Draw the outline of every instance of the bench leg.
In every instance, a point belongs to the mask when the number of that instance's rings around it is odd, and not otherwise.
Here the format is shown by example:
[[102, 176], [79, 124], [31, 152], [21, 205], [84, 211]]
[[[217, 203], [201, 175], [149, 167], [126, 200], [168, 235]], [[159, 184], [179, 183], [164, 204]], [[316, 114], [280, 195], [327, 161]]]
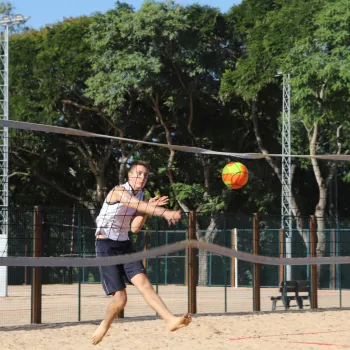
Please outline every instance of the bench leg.
[[297, 301], [296, 299], [298, 306], [299, 309], [303, 309], [303, 299], [301, 297], [297, 297]]
[[289, 299], [286, 297], [282, 297], [282, 301], [285, 309], [286, 311], [289, 307]]
[[272, 300], [272, 311], [276, 310], [276, 306], [277, 300], [275, 299], [276, 300]]

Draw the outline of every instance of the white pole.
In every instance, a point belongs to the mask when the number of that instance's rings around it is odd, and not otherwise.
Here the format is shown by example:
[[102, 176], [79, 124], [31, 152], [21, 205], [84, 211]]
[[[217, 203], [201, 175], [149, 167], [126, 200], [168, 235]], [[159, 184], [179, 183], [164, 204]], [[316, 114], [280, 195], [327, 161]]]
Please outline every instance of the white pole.
[[[26, 22], [31, 17], [25, 17], [20, 14], [17, 14], [12, 17], [5, 15], [0, 20], [0, 27], [3, 27], [0, 38], [0, 119], [5, 120], [9, 119], [9, 43], [9, 26], [18, 25]], [[0, 188], [0, 257], [8, 257], [8, 216], [9, 193], [8, 184], [8, 168], [9, 170], [8, 157], [9, 141], [8, 128], [4, 127], [0, 132], [1, 143], [0, 148]], [[4, 266], [0, 268], [0, 297], [8, 297], [8, 266]]]
[[[235, 288], [238, 288], [238, 260], [239, 259], [235, 258]], [[237, 230], [235, 227], [234, 232], [234, 242], [235, 250], [238, 251], [237, 238]]]
[[[1, 207], [0, 247], [0, 257], [7, 257], [8, 253], [8, 128], [4, 127], [2, 131], [1, 150], [1, 160], [0, 158], [1, 166], [1, 203], [0, 202]], [[5, 24], [1, 39], [1, 74], [3, 79], [0, 84], [2, 93], [1, 106], [1, 119], [8, 120], [8, 69], [9, 65], [8, 58], [8, 34], [9, 32], [8, 25]], [[3, 265], [0, 269], [0, 297], [8, 297], [8, 267]]]

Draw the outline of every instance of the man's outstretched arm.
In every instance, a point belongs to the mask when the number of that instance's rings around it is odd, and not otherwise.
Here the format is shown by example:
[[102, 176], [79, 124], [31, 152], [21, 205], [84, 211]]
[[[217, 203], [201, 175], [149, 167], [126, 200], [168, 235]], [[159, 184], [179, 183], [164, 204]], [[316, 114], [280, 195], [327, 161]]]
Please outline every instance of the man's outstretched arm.
[[169, 224], [174, 224], [181, 218], [181, 214], [180, 210], [176, 211], [166, 209], [159, 206], [153, 203], [146, 202], [142, 200], [140, 200], [135, 197], [130, 195], [128, 191], [124, 187], [118, 186], [111, 190], [107, 197], [107, 202], [112, 203], [119, 202], [129, 207], [137, 210], [138, 212], [154, 216], [159, 216], [163, 217], [167, 220]]
[[[148, 216], [147, 214], [137, 214], [133, 220], [132, 219], [130, 230], [131, 228], [131, 232], [135, 233], [140, 231], [144, 224]], [[169, 201], [169, 200], [168, 196], [163, 196], [157, 195], [149, 200], [147, 203], [149, 203], [153, 204], [157, 206], [162, 206], [166, 205]]]

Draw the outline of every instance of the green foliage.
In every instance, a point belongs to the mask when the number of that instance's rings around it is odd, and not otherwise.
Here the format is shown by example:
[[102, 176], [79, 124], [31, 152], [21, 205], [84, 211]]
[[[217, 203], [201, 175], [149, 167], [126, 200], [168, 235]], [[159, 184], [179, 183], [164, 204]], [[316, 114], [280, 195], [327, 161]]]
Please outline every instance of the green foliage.
[[[10, 35], [10, 119], [77, 128], [108, 135], [183, 145], [188, 145], [229, 152], [260, 152], [251, 118], [253, 101], [257, 110], [258, 124], [264, 145], [271, 153], [281, 153], [281, 135], [282, 78], [275, 75], [279, 71], [291, 73], [292, 99], [292, 151], [298, 154], [309, 154], [309, 138], [316, 123], [319, 127], [317, 153], [336, 153], [340, 141], [343, 153], [349, 149], [349, 12], [346, 0], [289, 0], [245, 0], [224, 15], [214, 8], [198, 5], [182, 6], [172, 2], [161, 3], [147, 0], [137, 12], [128, 4], [117, 2], [115, 8], [103, 14], [67, 20], [45, 28]], [[150, 160], [152, 168], [148, 186], [149, 197], [157, 193], [170, 195], [170, 207], [178, 207], [178, 201], [189, 208], [212, 213], [216, 211], [280, 213], [280, 183], [265, 160], [248, 162], [249, 183], [240, 191], [229, 191], [222, 184], [219, 171], [231, 158], [176, 152], [173, 158], [168, 150], [122, 142], [15, 131], [11, 130], [11, 179], [12, 202], [62, 205], [75, 204], [100, 206], [101, 198], [96, 196], [97, 189], [102, 187], [108, 189], [125, 178], [120, 163], [138, 159]], [[310, 161], [295, 160], [296, 170], [292, 188], [305, 206], [304, 213], [309, 214], [318, 196]], [[347, 181], [349, 170], [345, 163], [338, 167], [339, 176]], [[330, 173], [331, 163], [322, 162], [321, 173], [325, 176]], [[349, 208], [344, 198], [344, 213]], [[338, 128], [340, 139], [335, 135]]]
[[[349, 114], [348, 103], [349, 98], [348, 63], [349, 6], [344, 0], [327, 1], [315, 0], [306, 2], [301, 0], [267, 2], [263, 7], [260, 0], [249, 0], [232, 9], [228, 16], [231, 23], [237, 24], [244, 43], [241, 56], [232, 58], [231, 68], [226, 70], [221, 81], [220, 95], [223, 101], [230, 101], [238, 96], [248, 103], [245, 117], [250, 117], [252, 102], [256, 103], [260, 135], [266, 135], [266, 129], [275, 131], [271, 134], [275, 140], [281, 141], [279, 136], [281, 128], [280, 107], [274, 110], [272, 105], [277, 102], [281, 103], [282, 90], [278, 91], [279, 98], [274, 96], [274, 86], [281, 87], [282, 78], [276, 76], [277, 72], [291, 75], [292, 117], [292, 149], [294, 154], [309, 154], [311, 138], [317, 127], [316, 152], [320, 154], [337, 152], [347, 150], [349, 145], [347, 118]], [[332, 163], [319, 164], [320, 170], [319, 174], [325, 179], [331, 175]], [[311, 177], [310, 160], [292, 160], [299, 169], [307, 170]], [[266, 149], [273, 153], [275, 143], [271, 137], [263, 137], [262, 141]], [[296, 180], [293, 184], [295, 192], [302, 196], [302, 186]], [[267, 125], [276, 121], [272, 128]], [[340, 129], [340, 137], [336, 136]]]
[[194, 184], [190, 185], [182, 183], [176, 183], [172, 185], [173, 190], [177, 193], [177, 199], [189, 203], [190, 210], [197, 209], [200, 213], [219, 212], [225, 208], [225, 202], [222, 196], [210, 196], [203, 186], [198, 184]]
[[[89, 65], [87, 60], [89, 49], [83, 39], [87, 32], [89, 18], [82, 17], [74, 20], [68, 20], [50, 27], [46, 27], [39, 31], [33, 30], [11, 36], [10, 45], [11, 54], [10, 69], [10, 113], [11, 119], [77, 128], [91, 129], [95, 122], [93, 118], [96, 114], [90, 109], [89, 102], [82, 95], [85, 88], [84, 81], [89, 73]], [[11, 132], [11, 157], [12, 171], [17, 175], [11, 179], [10, 185], [14, 193], [21, 192], [22, 188], [33, 187], [34, 198], [26, 198], [30, 202], [34, 200], [38, 203], [57, 202], [58, 192], [54, 191], [53, 195], [47, 197], [47, 186], [57, 189], [64, 193], [71, 195], [70, 201], [79, 201], [79, 198], [92, 200], [84, 186], [93, 186], [93, 181], [86, 166], [86, 160], [82, 155], [84, 147], [90, 143], [90, 151], [99, 147], [96, 142], [73, 139], [53, 134], [45, 134], [25, 132]], [[86, 109], [83, 114], [75, 105], [85, 105]], [[80, 184], [75, 184], [73, 174], [80, 179]], [[33, 178], [38, 179], [40, 184], [33, 185]], [[62, 198], [61, 203], [68, 202]]]
[[[111, 113], [120, 108], [131, 96], [140, 101], [146, 101], [158, 93], [161, 99], [160, 103], [174, 113], [178, 112], [186, 101], [188, 91], [197, 90], [197, 86], [200, 79], [212, 79], [211, 75], [221, 67], [217, 63], [217, 57], [221, 54], [219, 42], [215, 38], [214, 28], [219, 26], [219, 14], [216, 10], [200, 7], [196, 5], [186, 9], [171, 2], [165, 3], [146, 1], [138, 12], [133, 12], [128, 8], [119, 4], [116, 10], [108, 12], [105, 16], [96, 16], [91, 26], [91, 44], [95, 51], [93, 62], [94, 76], [87, 81], [89, 86], [87, 95], [94, 99], [95, 103], [104, 106]], [[96, 39], [102, 36], [111, 39], [101, 41]], [[204, 85], [201, 92], [205, 93], [208, 86]]]
[[[248, 1], [241, 7], [234, 8], [229, 15], [238, 25], [242, 32], [246, 37], [243, 55], [235, 62], [234, 69], [227, 70], [223, 76], [221, 88], [221, 95], [224, 100], [235, 94], [242, 96], [246, 100], [250, 100], [271, 83], [277, 83], [277, 73], [284, 68], [283, 62], [284, 58], [289, 52], [298, 38], [302, 38], [312, 30], [312, 23], [310, 19], [319, 8], [322, 1], [314, 0], [314, 6], [310, 6], [310, 3], [302, 0], [296, 0], [280, 3], [273, 1], [263, 3], [259, 0]], [[250, 8], [253, 11], [247, 11], [246, 7]], [[239, 18], [239, 15], [244, 16]]]
[[182, 201], [186, 201], [190, 203], [192, 208], [190, 209], [196, 208], [200, 205], [203, 200], [205, 191], [201, 185], [197, 184], [189, 185], [181, 183], [176, 183], [172, 185], [173, 189], [176, 191], [178, 199]]
[[349, 11], [343, 11], [341, 6], [346, 6], [344, 1], [339, 0], [330, 2], [320, 11], [316, 14], [314, 24], [314, 31], [310, 36], [300, 39], [292, 50], [286, 60], [286, 65], [287, 69], [291, 70], [294, 77], [292, 82], [294, 90], [293, 99], [298, 106], [300, 115], [302, 115], [305, 123], [310, 127], [310, 123], [317, 121], [322, 125], [332, 122], [344, 122], [344, 116], [348, 114], [349, 110], [347, 102], [349, 98], [349, 87], [350, 77], [347, 68], [350, 62], [350, 56], [348, 48], [348, 41], [346, 33], [349, 33], [350, 28], [349, 21]]

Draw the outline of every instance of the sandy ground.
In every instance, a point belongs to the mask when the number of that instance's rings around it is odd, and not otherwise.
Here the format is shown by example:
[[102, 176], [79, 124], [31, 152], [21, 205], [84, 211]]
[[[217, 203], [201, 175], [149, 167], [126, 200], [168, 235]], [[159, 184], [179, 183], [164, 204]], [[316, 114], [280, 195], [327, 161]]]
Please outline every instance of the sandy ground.
[[[93, 322], [103, 318], [110, 298], [105, 296], [100, 284], [82, 285], [80, 291], [80, 300], [78, 294], [78, 285], [43, 285], [42, 296], [42, 323], [61, 323], [83, 321], [89, 321]], [[197, 287], [197, 314], [202, 314], [217, 313], [215, 314], [253, 312], [253, 297], [252, 288], [242, 288], [206, 287]], [[27, 325], [31, 323], [31, 291], [30, 286], [9, 286], [9, 297], [0, 297], [0, 327]], [[169, 285], [157, 287], [158, 293], [172, 312], [179, 314], [188, 311], [188, 289], [184, 286]], [[350, 308], [350, 290], [341, 290], [341, 300], [339, 290], [318, 290], [318, 305], [319, 309]], [[134, 317], [155, 316], [155, 312], [146, 304], [138, 291], [132, 286], [128, 286], [127, 290], [128, 296], [128, 303], [125, 310], [125, 317]], [[276, 288], [261, 288], [261, 311], [271, 311], [272, 304], [270, 298], [279, 294]], [[310, 309], [309, 301], [304, 301], [304, 309]], [[282, 302], [278, 302], [277, 311], [283, 310]], [[296, 310], [296, 302], [291, 302], [291, 310]]]
[[78, 350], [101, 349], [109, 350], [116, 349], [140, 349], [144, 350], [169, 349], [189, 349], [193, 350], [204, 349], [325, 349], [350, 348], [350, 311], [346, 309], [338, 310], [299, 311], [250, 313], [244, 314], [206, 315], [194, 316], [193, 321], [188, 327], [172, 333], [166, 330], [164, 322], [157, 318], [126, 318], [115, 322], [101, 343], [96, 346], [90, 344], [90, 337], [97, 326], [97, 322], [72, 323], [29, 326], [1, 327], [0, 349], [5, 350], [35, 350]]
[[[306, 300], [304, 310], [298, 310], [293, 303], [291, 309], [285, 312], [280, 302], [277, 311], [272, 312], [270, 296], [278, 294], [276, 288], [261, 289], [261, 312], [252, 313], [252, 288], [197, 287], [197, 314], [193, 316], [193, 321], [190, 326], [172, 333], [168, 332], [163, 321], [157, 318], [134, 287], [128, 287], [128, 304], [125, 311], [126, 318], [115, 322], [102, 342], [96, 346], [90, 345], [90, 337], [103, 317], [110, 298], [104, 295], [100, 285], [81, 285], [79, 308], [78, 285], [43, 285], [42, 325], [30, 325], [30, 305], [31, 295], [29, 286], [12, 286], [9, 290], [9, 297], [0, 298], [0, 350], [32, 350], [38, 350], [141, 349], [179, 349], [183, 350], [214, 349], [323, 349], [350, 348], [350, 291], [344, 290], [340, 293], [335, 290], [318, 290], [318, 310], [311, 310]], [[186, 286], [160, 286], [157, 290], [172, 312], [177, 314], [186, 312], [188, 307], [188, 291]]]

